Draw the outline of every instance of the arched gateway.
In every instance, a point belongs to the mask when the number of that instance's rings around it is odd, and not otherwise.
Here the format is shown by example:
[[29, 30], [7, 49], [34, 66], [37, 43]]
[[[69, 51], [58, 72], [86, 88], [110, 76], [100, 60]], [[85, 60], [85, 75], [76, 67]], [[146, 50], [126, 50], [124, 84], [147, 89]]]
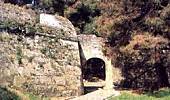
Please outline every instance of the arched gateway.
[[105, 75], [106, 77], [105, 72], [105, 63], [102, 59], [98, 58], [91, 58], [87, 60], [85, 66], [82, 68], [83, 78], [84, 79], [91, 82], [104, 81], [105, 79]]
[[89, 83], [94, 84], [96, 81], [96, 84], [95, 85], [106, 88], [107, 89], [112, 89], [113, 87], [113, 73], [112, 68], [111, 59], [108, 58], [104, 55], [103, 50], [104, 42], [103, 38], [97, 37], [94, 35], [78, 35], [79, 43], [79, 48], [81, 64], [82, 67], [83, 79], [84, 86], [88, 85], [87, 82], [91, 82]]

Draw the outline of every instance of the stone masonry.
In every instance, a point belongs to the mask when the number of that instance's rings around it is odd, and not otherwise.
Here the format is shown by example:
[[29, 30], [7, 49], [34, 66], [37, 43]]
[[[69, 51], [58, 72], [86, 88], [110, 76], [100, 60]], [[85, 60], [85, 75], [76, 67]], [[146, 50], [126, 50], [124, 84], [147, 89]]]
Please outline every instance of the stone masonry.
[[[54, 22], [57, 26], [51, 26], [47, 23], [41, 22], [44, 14], [40, 15], [40, 23], [37, 23], [37, 18], [34, 11], [29, 10], [22, 8], [13, 5], [0, 3], [0, 23], [1, 21], [0, 31], [0, 87], [6, 87], [18, 90], [24, 93], [32, 93], [36, 95], [48, 97], [67, 97], [78, 96], [82, 94], [83, 88], [81, 78], [81, 73], [79, 51], [78, 45], [77, 41], [73, 41], [72, 39], [76, 40], [77, 36], [74, 28], [72, 24], [65, 18], [58, 16], [53, 17], [56, 19]], [[4, 29], [10, 29], [13, 31], [3, 30]], [[50, 18], [45, 16], [44, 20]], [[35, 16], [30, 17], [29, 13]], [[15, 8], [15, 12], [13, 9], [10, 8]], [[51, 16], [50, 14], [46, 16]]]

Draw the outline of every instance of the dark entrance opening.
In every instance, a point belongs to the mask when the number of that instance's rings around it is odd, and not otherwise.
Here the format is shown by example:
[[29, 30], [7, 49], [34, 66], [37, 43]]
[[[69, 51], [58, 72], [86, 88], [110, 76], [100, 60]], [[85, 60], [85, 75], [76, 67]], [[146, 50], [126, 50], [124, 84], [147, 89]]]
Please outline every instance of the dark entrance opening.
[[98, 90], [98, 88], [103, 88], [104, 86], [104, 84], [103, 84], [105, 80], [106, 75], [105, 74], [105, 63], [102, 59], [98, 58], [90, 58], [92, 59], [88, 59], [82, 69], [83, 77], [84, 88], [84, 92], [85, 94], [91, 92], [96, 91], [94, 90]]
[[96, 82], [100, 81], [105, 80], [105, 63], [102, 59], [98, 58], [92, 58], [88, 60], [87, 61], [83, 69], [83, 79], [85, 79], [87, 81], [92, 82]]

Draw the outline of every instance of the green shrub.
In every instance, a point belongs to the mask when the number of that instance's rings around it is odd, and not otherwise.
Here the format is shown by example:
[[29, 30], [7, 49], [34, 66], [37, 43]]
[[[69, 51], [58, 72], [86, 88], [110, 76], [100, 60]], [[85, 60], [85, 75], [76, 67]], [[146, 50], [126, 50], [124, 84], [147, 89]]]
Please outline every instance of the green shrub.
[[83, 1], [74, 8], [76, 10], [72, 10], [72, 12], [67, 12], [68, 19], [72, 22], [75, 27], [79, 28], [81, 34], [82, 33], [91, 34], [95, 34], [97, 33], [95, 29], [95, 24], [93, 19], [97, 16], [101, 15], [100, 14], [100, 10], [97, 6], [97, 1], [91, 0], [93, 1], [89, 0], [84, 0], [86, 1]]
[[99, 36], [101, 35], [97, 32], [96, 31], [96, 27], [95, 23], [92, 22], [90, 23], [85, 24], [83, 32], [83, 34], [96, 34], [94, 35]]
[[0, 99], [3, 100], [21, 100], [21, 98], [14, 93], [13, 93], [7, 89], [5, 88], [0, 87]]

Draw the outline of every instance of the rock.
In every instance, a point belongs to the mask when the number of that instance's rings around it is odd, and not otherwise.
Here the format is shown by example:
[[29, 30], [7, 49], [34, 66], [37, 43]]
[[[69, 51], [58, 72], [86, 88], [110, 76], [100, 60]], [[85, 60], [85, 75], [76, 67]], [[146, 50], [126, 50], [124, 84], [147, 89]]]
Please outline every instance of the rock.
[[64, 31], [62, 32], [66, 32], [63, 34], [66, 34], [70, 36], [71, 37], [77, 37], [77, 35], [73, 25], [72, 24], [69, 20], [61, 16], [57, 16], [56, 14], [56, 16], [48, 14], [40, 14], [40, 24], [43, 25], [44, 25], [55, 28], [56, 29], [60, 29]]

